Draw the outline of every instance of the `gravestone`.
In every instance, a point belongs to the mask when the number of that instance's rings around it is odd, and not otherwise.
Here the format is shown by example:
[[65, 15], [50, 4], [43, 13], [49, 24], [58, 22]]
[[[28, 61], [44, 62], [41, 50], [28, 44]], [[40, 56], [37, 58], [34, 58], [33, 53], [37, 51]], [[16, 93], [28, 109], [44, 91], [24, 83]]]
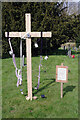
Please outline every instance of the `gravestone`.
[[71, 52], [70, 43], [68, 46], [68, 55], [70, 59], [71, 56]]
[[64, 46], [64, 50], [66, 50], [66, 46]]
[[73, 45], [72, 49], [75, 50], [75, 47]]
[[78, 49], [77, 48], [76, 46], [76, 53]]

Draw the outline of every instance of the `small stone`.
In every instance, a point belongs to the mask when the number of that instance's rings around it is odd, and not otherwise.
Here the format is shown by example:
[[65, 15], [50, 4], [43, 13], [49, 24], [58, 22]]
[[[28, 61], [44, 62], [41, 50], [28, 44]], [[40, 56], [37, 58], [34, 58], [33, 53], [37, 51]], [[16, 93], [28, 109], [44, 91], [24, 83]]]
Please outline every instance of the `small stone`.
[[36, 100], [37, 98], [37, 96], [34, 96], [33, 99]]

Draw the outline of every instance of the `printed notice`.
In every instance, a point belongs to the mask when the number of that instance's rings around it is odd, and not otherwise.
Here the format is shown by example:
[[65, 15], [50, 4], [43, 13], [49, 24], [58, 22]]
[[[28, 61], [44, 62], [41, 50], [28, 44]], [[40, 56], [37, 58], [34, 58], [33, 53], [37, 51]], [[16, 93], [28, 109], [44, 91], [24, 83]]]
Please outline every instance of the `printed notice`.
[[58, 68], [58, 73], [57, 80], [61, 80], [66, 81], [66, 68]]

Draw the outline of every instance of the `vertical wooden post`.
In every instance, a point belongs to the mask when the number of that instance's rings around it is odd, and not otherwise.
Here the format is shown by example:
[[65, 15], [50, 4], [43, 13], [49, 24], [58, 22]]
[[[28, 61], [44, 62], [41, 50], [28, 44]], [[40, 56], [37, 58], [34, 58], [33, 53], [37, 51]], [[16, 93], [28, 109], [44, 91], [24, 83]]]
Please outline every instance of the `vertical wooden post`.
[[[27, 82], [28, 92], [28, 96], [31, 101], [32, 99], [32, 72], [31, 59], [31, 38], [26, 38], [26, 49], [27, 63]], [[26, 26], [26, 32], [29, 32], [27, 33], [31, 32], [31, 15], [29, 14], [25, 14]]]
[[61, 81], [61, 98], [63, 98], [63, 83]]
[[[63, 98], [63, 83], [61, 81], [61, 98]], [[61, 63], [61, 66], [63, 66], [63, 63]]]
[[[63, 83], [61, 81], [61, 98], [63, 98]], [[63, 63], [61, 63], [61, 66], [63, 66]]]

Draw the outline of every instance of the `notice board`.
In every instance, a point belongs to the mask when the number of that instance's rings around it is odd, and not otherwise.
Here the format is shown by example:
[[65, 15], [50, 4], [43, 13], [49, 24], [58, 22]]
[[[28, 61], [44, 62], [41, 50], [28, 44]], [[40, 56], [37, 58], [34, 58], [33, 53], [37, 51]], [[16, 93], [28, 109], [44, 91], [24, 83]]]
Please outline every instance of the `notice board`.
[[68, 81], [68, 66], [66, 66], [60, 65], [62, 66], [56, 65], [56, 82], [58, 82], [67, 83]]

